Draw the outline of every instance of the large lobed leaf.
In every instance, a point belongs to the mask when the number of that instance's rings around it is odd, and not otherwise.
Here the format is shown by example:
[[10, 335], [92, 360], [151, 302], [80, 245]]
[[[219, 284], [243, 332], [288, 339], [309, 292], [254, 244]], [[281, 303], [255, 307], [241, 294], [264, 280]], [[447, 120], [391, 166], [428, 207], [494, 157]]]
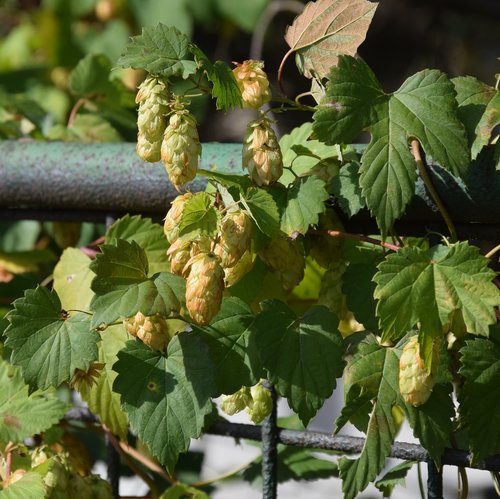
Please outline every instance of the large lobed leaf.
[[63, 418], [67, 408], [66, 404], [57, 398], [55, 393], [44, 393], [38, 391], [29, 395], [27, 385], [23, 382], [21, 372], [4, 361], [0, 360], [0, 385], [2, 389], [0, 393], [0, 442], [4, 445], [9, 442], [18, 443], [31, 436], [36, 435], [46, 430]]
[[[347, 386], [355, 388], [362, 399], [363, 406], [368, 398], [373, 398], [373, 406], [366, 430], [366, 439], [360, 456], [355, 460], [344, 458], [339, 460], [340, 475], [343, 481], [342, 488], [346, 499], [354, 498], [375, 478], [384, 466], [385, 460], [389, 454], [397, 431], [397, 424], [393, 417], [392, 410], [398, 399], [399, 394], [398, 390], [399, 360], [396, 349], [381, 347], [373, 336], [369, 336], [358, 345], [358, 349], [351, 359], [346, 369]], [[357, 404], [355, 398], [352, 403]]]
[[258, 359], [258, 353], [254, 340], [251, 336], [251, 326], [254, 316], [249, 306], [237, 298], [227, 298], [222, 303], [221, 309], [208, 326], [203, 327], [192, 325], [193, 330], [202, 337], [207, 344], [215, 367], [215, 378], [218, 394], [232, 394], [244, 386], [250, 386], [256, 384], [260, 378], [262, 368]]
[[7, 316], [10, 323], [5, 332], [7, 339], [6, 344], [12, 351], [12, 363], [22, 367], [24, 379], [31, 387], [44, 389], [53, 386], [57, 387], [62, 383], [71, 379], [76, 369], [87, 370], [91, 362], [97, 359], [97, 343], [100, 338], [96, 331], [92, 330], [89, 316], [80, 312], [67, 314], [62, 308], [60, 301], [55, 291], [40, 286], [35, 289], [26, 290], [24, 296], [14, 301], [14, 308]]
[[189, 39], [176, 28], [159, 23], [156, 27], [143, 27], [141, 35], [132, 37], [124, 52], [117, 62], [116, 67], [131, 67], [135, 69], [143, 69], [151, 73], [167, 77], [178, 76], [185, 78], [196, 72], [196, 64], [193, 60], [189, 48]]
[[422, 335], [428, 338], [440, 336], [445, 325], [449, 324], [452, 313], [460, 313], [469, 332], [474, 334], [488, 336], [489, 332], [488, 325], [497, 322], [494, 307], [500, 305], [500, 290], [491, 282], [495, 274], [488, 266], [488, 259], [479, 254], [479, 249], [464, 242], [450, 246], [438, 245], [426, 250], [415, 248], [402, 248], [396, 253], [390, 254], [379, 266], [379, 272], [373, 277], [377, 285], [374, 295], [378, 300], [377, 311], [383, 331], [383, 339], [397, 339], [418, 323]]
[[412, 137], [417, 138], [427, 153], [456, 176], [465, 176], [470, 159], [463, 124], [458, 120], [454, 86], [444, 73], [437, 70], [424, 70], [408, 78], [394, 94], [385, 94], [372, 71], [363, 61], [349, 56], [340, 56], [338, 67], [332, 69], [326, 92], [314, 116], [314, 129], [319, 139], [329, 144], [351, 142], [363, 130], [367, 130], [372, 134], [372, 139], [362, 157], [360, 184], [368, 207], [375, 216], [383, 234], [387, 234], [396, 219], [402, 215], [415, 190], [416, 164], [408, 148], [408, 140]]
[[277, 204], [272, 195], [268, 192], [260, 188], [252, 187], [247, 190], [244, 196], [242, 195], [241, 200], [260, 231], [272, 238], [277, 236], [280, 231], [280, 212]]
[[186, 202], [182, 213], [182, 217], [179, 226], [180, 235], [197, 235], [202, 234], [210, 236], [215, 236], [217, 232], [220, 217], [220, 213], [213, 207], [213, 198], [207, 192], [202, 192], [194, 195]]
[[336, 378], [341, 375], [344, 364], [342, 358], [343, 351], [341, 335], [338, 331], [338, 319], [326, 307], [316, 306], [307, 311], [303, 316], [299, 317], [285, 304], [277, 300], [272, 300], [261, 303], [262, 312], [257, 315], [251, 327], [255, 335], [263, 367], [268, 370], [268, 378], [276, 387], [279, 394], [287, 398], [290, 405], [299, 416], [302, 422], [306, 425], [323, 404], [324, 400], [330, 396], [336, 385]]
[[91, 303], [91, 308], [94, 312], [92, 323], [94, 327], [104, 324], [108, 325], [117, 320], [132, 316], [140, 311], [147, 316], [158, 313], [167, 318], [173, 311], [179, 311], [184, 294], [184, 280], [177, 276], [164, 272], [148, 277], [149, 267], [148, 261], [145, 251], [134, 241], [129, 242], [119, 239], [113, 244], [106, 244], [101, 247], [102, 253], [97, 255], [90, 268], [96, 275], [92, 282], [92, 289], [95, 295]]
[[118, 375], [114, 384], [114, 390], [120, 394], [123, 408], [129, 417], [131, 428], [171, 474], [180, 453], [187, 450], [191, 438], [196, 438], [200, 435], [207, 415], [211, 414], [213, 409], [211, 398], [215, 391], [213, 376], [214, 369], [205, 344], [193, 333], [180, 333], [173, 338], [168, 346], [167, 357], [137, 341], [127, 342], [126, 347], [118, 353], [118, 362], [113, 366]]
[[0, 491], [0, 495], [1, 499], [42, 499], [46, 497], [45, 492], [46, 487], [45, 487], [42, 476], [38, 473], [34, 472], [28, 472], [22, 476], [19, 480], [14, 483], [7, 488]]
[[460, 416], [462, 424], [467, 427], [471, 449], [475, 460], [477, 460], [500, 453], [500, 346], [490, 340], [476, 337], [474, 340], [467, 340], [465, 345], [460, 351], [462, 355], [461, 360], [462, 366], [459, 372], [466, 380], [459, 396], [460, 406]]
[[291, 49], [285, 58], [292, 52], [296, 52], [298, 65], [306, 77], [312, 77], [323, 78], [327, 76], [330, 68], [336, 64], [338, 56], [342, 54], [354, 55], [358, 47], [364, 40], [378, 3], [365, 0], [317, 0], [306, 5], [303, 11], [288, 28], [284, 37]]

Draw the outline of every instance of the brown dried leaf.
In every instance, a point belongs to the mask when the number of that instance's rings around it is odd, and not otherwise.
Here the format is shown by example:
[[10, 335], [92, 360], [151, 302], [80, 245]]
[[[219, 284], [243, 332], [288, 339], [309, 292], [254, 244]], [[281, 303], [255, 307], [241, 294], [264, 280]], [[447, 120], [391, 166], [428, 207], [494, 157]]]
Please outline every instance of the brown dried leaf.
[[298, 16], [287, 30], [285, 39], [291, 48], [282, 61], [281, 67], [292, 52], [297, 52], [299, 69], [309, 78], [313, 77], [320, 78], [326, 77], [332, 66], [336, 65], [338, 56], [342, 54], [354, 55], [358, 47], [364, 40], [373, 16], [378, 5], [377, 1], [361, 0], [317, 0], [306, 5], [302, 14]]

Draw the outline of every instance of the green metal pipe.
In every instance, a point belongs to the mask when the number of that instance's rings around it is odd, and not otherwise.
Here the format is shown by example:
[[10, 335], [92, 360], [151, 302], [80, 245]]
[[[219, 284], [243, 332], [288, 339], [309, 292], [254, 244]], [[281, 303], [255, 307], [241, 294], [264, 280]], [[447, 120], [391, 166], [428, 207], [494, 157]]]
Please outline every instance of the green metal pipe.
[[[165, 169], [161, 163], [145, 163], [137, 157], [134, 143], [102, 144], [88, 144], [61, 142], [20, 141], [0, 141], [0, 208], [129, 212], [154, 213], [166, 213], [169, 203], [178, 193], [168, 179]], [[203, 147], [200, 167], [206, 169], [216, 168], [219, 172], [241, 174], [241, 144], [206, 143]], [[205, 188], [207, 180], [201, 176], [187, 186], [195, 192]]]

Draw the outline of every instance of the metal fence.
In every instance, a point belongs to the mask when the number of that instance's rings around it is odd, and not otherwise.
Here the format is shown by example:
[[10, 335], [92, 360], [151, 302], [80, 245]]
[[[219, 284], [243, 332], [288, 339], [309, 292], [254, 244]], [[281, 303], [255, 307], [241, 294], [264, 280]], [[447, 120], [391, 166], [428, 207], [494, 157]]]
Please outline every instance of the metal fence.
[[[133, 144], [110, 144], [48, 143], [33, 141], [0, 141], [0, 220], [41, 220], [86, 221], [110, 224], [120, 215], [140, 213], [158, 221], [163, 218], [177, 192], [166, 180], [165, 173], [161, 165], [143, 163], [136, 156]], [[263, 499], [277, 498], [278, 444], [337, 451], [347, 454], [361, 453], [364, 443], [363, 437], [335, 436], [318, 432], [283, 429], [277, 425], [277, 404], [275, 390], [271, 387], [274, 409], [261, 426], [223, 422], [216, 422], [207, 432], [216, 435], [262, 441], [262, 457]], [[481, 180], [474, 179], [473, 188], [446, 176], [437, 165], [431, 165], [431, 172], [457, 223], [457, 231], [462, 239], [497, 239], [500, 234], [500, 185], [491, 181], [487, 171], [482, 170]], [[422, 234], [430, 230], [445, 232], [445, 227], [440, 221], [424, 191], [417, 186], [417, 200], [397, 229], [400, 234]], [[429, 499], [443, 498], [442, 468], [438, 470], [424, 448], [415, 444], [396, 442], [392, 447], [390, 457], [427, 463], [428, 472], [427, 490]], [[215, 169], [220, 173], [240, 174], [241, 144], [204, 144], [200, 167], [208, 171]], [[447, 465], [500, 472], [500, 455], [473, 463], [468, 450], [446, 449], [442, 458], [442, 466]], [[108, 478], [112, 486], [114, 496], [118, 498], [119, 472], [119, 456], [112, 445], [108, 443]], [[347, 222], [350, 232], [377, 232], [373, 222], [362, 216]], [[188, 186], [193, 191], [204, 190], [208, 179], [202, 176]]]

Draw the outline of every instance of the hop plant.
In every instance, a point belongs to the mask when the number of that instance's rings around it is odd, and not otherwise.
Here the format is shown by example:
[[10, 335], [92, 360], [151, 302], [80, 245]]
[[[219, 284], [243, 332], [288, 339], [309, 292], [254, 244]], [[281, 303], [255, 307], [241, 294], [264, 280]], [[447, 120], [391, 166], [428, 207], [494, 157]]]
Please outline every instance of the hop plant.
[[123, 323], [128, 333], [138, 338], [153, 349], [156, 350], [163, 351], [166, 347], [171, 339], [168, 326], [166, 319], [159, 314], [151, 316], [146, 316], [139, 311], [135, 316], [124, 320]]
[[138, 124], [138, 133], [136, 150], [141, 159], [148, 162], [155, 162], [161, 160], [161, 149], [162, 139], [166, 126], [166, 119], [165, 117], [169, 110], [169, 97], [167, 88], [164, 82], [157, 77], [149, 76], [140, 84], [136, 97], [136, 103], [139, 103], [137, 126]]
[[192, 319], [199, 325], [206, 325], [218, 312], [221, 305], [224, 286], [224, 272], [220, 264], [220, 259], [215, 255], [211, 253], [199, 253], [191, 258], [186, 266], [189, 273], [186, 283], [186, 306]]
[[167, 252], [167, 255], [171, 265], [171, 272], [179, 276], [187, 277], [189, 268], [187, 265], [191, 257], [192, 257], [202, 252], [209, 253], [211, 242], [209, 238], [205, 236], [200, 236], [193, 238], [179, 237], [170, 247]]
[[247, 250], [237, 262], [233, 266], [228, 268], [224, 268], [224, 278], [225, 286], [228, 287], [235, 285], [238, 282], [252, 269], [254, 262], [254, 255], [251, 250]]
[[220, 257], [222, 268], [228, 268], [233, 267], [238, 262], [250, 245], [251, 240], [252, 224], [250, 217], [244, 211], [234, 211], [226, 214], [221, 223], [221, 234], [219, 240], [214, 249], [214, 253]]
[[246, 411], [252, 421], [256, 424], [260, 423], [272, 412], [272, 399], [270, 391], [260, 382], [251, 388], [252, 402], [247, 407]]
[[161, 158], [171, 181], [177, 189], [186, 183], [195, 178], [197, 171], [199, 157], [201, 153], [201, 146], [198, 134], [196, 121], [194, 117], [185, 107], [185, 102], [178, 99], [172, 106], [174, 110], [164, 134], [161, 146]]
[[305, 259], [303, 254], [296, 241], [290, 241], [284, 238], [278, 238], [270, 241], [270, 243], [258, 253], [260, 257], [268, 267], [277, 272], [278, 276], [282, 283], [285, 290], [290, 291], [304, 278]]
[[267, 76], [263, 69], [264, 65], [263, 61], [251, 60], [247, 60], [242, 63], [233, 63], [237, 66], [232, 70], [240, 91], [244, 108], [249, 108], [258, 109], [265, 103], [271, 100], [271, 93]]
[[268, 119], [264, 117], [249, 124], [245, 133], [243, 141], [242, 160], [243, 168], [246, 168], [252, 181], [259, 186], [266, 186], [275, 183], [281, 176], [283, 172], [283, 162], [281, 150], [275, 134]]
[[70, 384], [75, 390], [80, 391], [83, 389], [90, 388], [95, 384], [97, 384], [97, 378], [100, 376], [101, 372], [105, 365], [102, 363], [96, 362], [92, 362], [87, 371], [76, 368], [74, 373]]
[[231, 416], [238, 413], [242, 411], [249, 406], [252, 402], [252, 398], [251, 391], [249, 387], [243, 386], [240, 390], [228, 396], [224, 396], [221, 402], [221, 407], [222, 411]]
[[177, 196], [171, 204], [171, 206], [164, 220], [164, 232], [167, 239], [171, 245], [179, 236], [179, 225], [181, 221], [183, 212], [187, 202], [194, 196], [191, 192], [187, 192], [187, 193]]
[[431, 394], [436, 380], [435, 377], [439, 360], [435, 343], [434, 346], [434, 352], [430, 369], [426, 368], [423, 360], [420, 356], [420, 350], [417, 335], [410, 337], [405, 345], [400, 360], [399, 383], [400, 392], [405, 402], [416, 407], [422, 405], [427, 401]]

